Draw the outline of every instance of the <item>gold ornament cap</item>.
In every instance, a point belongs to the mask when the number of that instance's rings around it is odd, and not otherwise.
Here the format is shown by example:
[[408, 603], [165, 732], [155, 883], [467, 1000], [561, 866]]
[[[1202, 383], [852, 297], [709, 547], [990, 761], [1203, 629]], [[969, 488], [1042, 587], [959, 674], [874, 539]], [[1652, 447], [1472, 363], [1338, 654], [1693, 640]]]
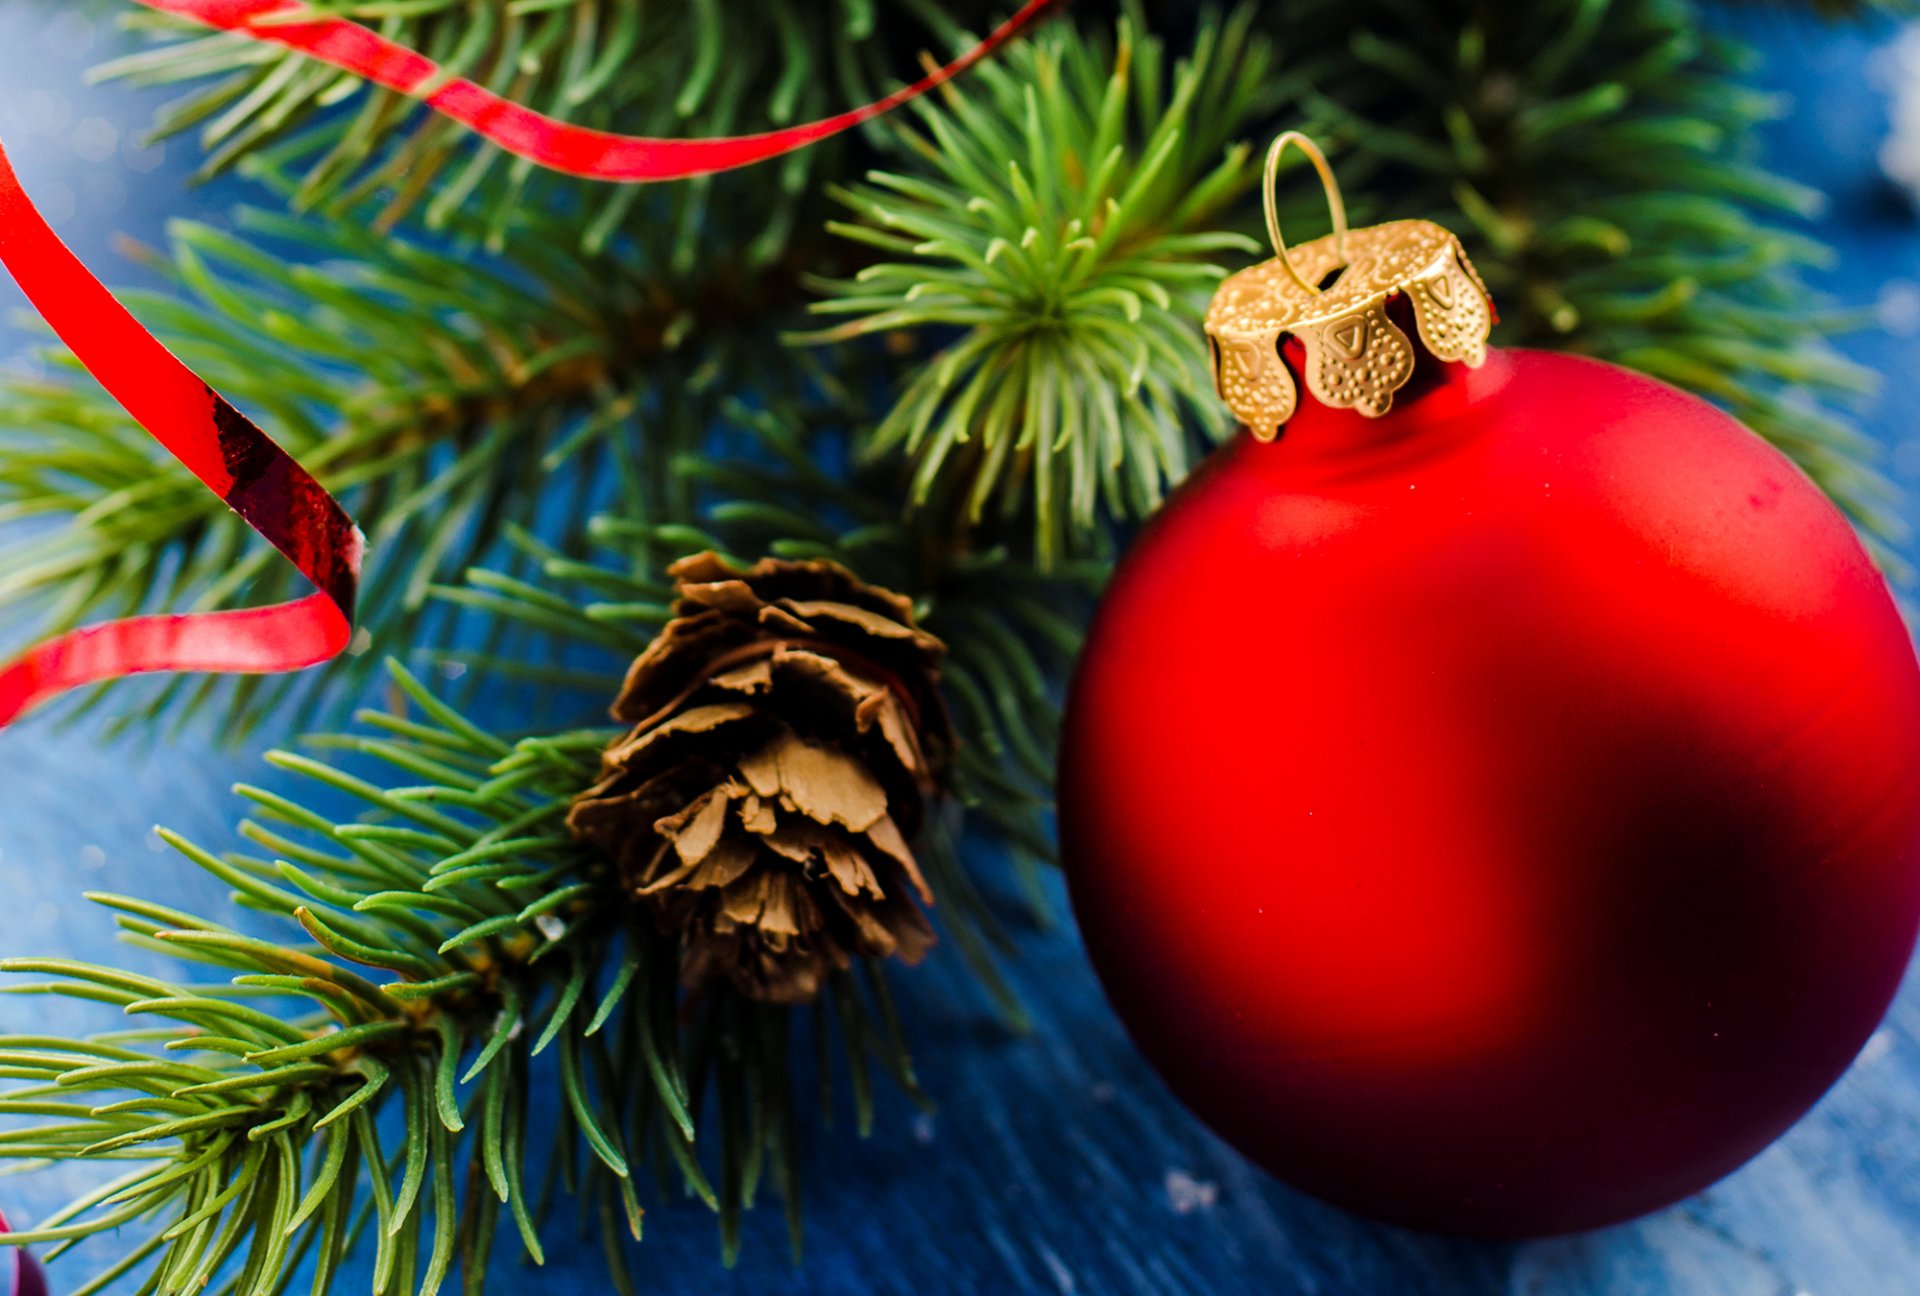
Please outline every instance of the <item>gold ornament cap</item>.
[[[1259, 440], [1272, 441], [1298, 408], [1298, 381], [1280, 351], [1282, 337], [1292, 335], [1302, 343], [1306, 384], [1316, 399], [1330, 407], [1355, 409], [1369, 417], [1382, 417], [1415, 372], [1415, 344], [1387, 312], [1390, 298], [1408, 298], [1420, 341], [1436, 358], [1477, 368], [1484, 363], [1494, 315], [1490, 295], [1455, 235], [1431, 221], [1402, 220], [1349, 231], [1339, 187], [1321, 150], [1307, 136], [1291, 130], [1276, 139], [1267, 159], [1265, 188], [1268, 229], [1277, 257], [1227, 279], [1217, 293], [1206, 322], [1219, 396]], [[1282, 235], [1276, 207], [1276, 183], [1280, 159], [1288, 146], [1298, 146], [1316, 167], [1326, 191], [1335, 227], [1330, 235], [1289, 250]], [[1323, 289], [1320, 285], [1337, 270], [1341, 273]]]

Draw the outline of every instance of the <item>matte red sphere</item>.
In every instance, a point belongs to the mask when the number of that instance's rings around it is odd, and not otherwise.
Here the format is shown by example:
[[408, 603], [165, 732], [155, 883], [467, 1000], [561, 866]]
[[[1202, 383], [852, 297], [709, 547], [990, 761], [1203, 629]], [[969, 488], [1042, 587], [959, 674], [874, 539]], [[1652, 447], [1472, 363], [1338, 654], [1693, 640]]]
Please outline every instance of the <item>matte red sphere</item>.
[[1187, 483], [1126, 557], [1097, 618], [1070, 701], [1059, 809], [1072, 898], [1098, 973], [1139, 1046], [1184, 1101], [1220, 1134], [1282, 1179], [1351, 1209], [1406, 1225], [1497, 1236], [1569, 1232], [1637, 1216], [1710, 1185], [1779, 1136], [1835, 1081], [1881, 1018], [1907, 963], [1920, 919], [1920, 668], [1885, 584], [1839, 511], [1784, 457], [1722, 412], [1653, 380], [1582, 358], [1508, 351], [1477, 372], [1448, 366], [1433, 389], [1378, 421], [1308, 403], [1272, 445], [1241, 436]]

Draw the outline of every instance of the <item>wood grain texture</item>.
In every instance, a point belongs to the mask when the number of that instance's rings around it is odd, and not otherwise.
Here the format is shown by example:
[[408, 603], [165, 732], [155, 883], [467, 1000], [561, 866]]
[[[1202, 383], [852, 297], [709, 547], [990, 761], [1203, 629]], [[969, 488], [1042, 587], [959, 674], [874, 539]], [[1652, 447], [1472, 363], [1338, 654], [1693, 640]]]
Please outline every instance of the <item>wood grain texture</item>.
[[[763, 1209], [749, 1223], [747, 1257], [731, 1276], [718, 1269], [714, 1219], [692, 1202], [651, 1203], [643, 1261], [657, 1292], [878, 1293], [917, 1296], [975, 1293], [1325, 1293], [1744, 1296], [1920, 1293], [1920, 981], [1912, 985], [1861, 1061], [1811, 1117], [1752, 1165], [1710, 1192], [1640, 1223], [1587, 1236], [1499, 1246], [1409, 1233], [1355, 1219], [1275, 1184], [1195, 1125], [1138, 1059], [1105, 1006], [1070, 929], [1024, 933], [1016, 979], [1037, 1020], [1034, 1036], [1016, 1039], [1000, 1028], [949, 955], [899, 980], [921, 1076], [941, 1104], [930, 1119], [888, 1094], [874, 1139], [856, 1140], [844, 1102], [834, 1131], [814, 1130], [807, 1146], [808, 1260], [798, 1271], [788, 1263], [777, 1213]], [[229, 782], [263, 775], [251, 755], [210, 755], [201, 740], [143, 754], [83, 732], [58, 736], [30, 727], [0, 741], [0, 872], [9, 893], [0, 911], [0, 950], [161, 965], [138, 952], [113, 949], [109, 916], [77, 899], [80, 889], [121, 890], [221, 910], [221, 891], [149, 841], [154, 817], [210, 846], [231, 843]], [[605, 1291], [596, 1247], [567, 1245], [537, 1278], [503, 1257], [494, 1290], [573, 1295]], [[0, 1179], [0, 1199], [17, 1218], [44, 1214], [92, 1175], [69, 1170]], [[0, 1031], [71, 1029], [76, 1009], [38, 998], [0, 1000]], [[73, 1286], [84, 1271], [71, 1260], [55, 1267], [56, 1283]]]
[[[1751, 1165], [1709, 1192], [1642, 1222], [1590, 1235], [1518, 1245], [1469, 1243], [1374, 1226], [1293, 1193], [1250, 1168], [1186, 1116], [1134, 1054], [1104, 1003], [1069, 925], [1024, 933], [1016, 979], [1039, 1029], [1024, 1040], [1004, 1033], [947, 952], [898, 980], [922, 1078], [942, 1106], [932, 1119], [889, 1096], [872, 1141], [856, 1140], [844, 1105], [836, 1131], [811, 1134], [806, 1155], [808, 1258], [802, 1270], [789, 1265], [777, 1213], [764, 1209], [749, 1223], [747, 1255], [732, 1275], [719, 1270], [714, 1219], [696, 1204], [651, 1202], [642, 1262], [655, 1292], [939, 1296], [999, 1292], [1160, 1296], [1246, 1292], [1319, 1296], [1920, 1296], [1920, 982], [1913, 979], [1853, 1070], [1807, 1120]], [[128, 891], [224, 913], [221, 891], [149, 837], [156, 819], [214, 848], [231, 845], [235, 779], [292, 786], [249, 753], [213, 753], [203, 734], [145, 748], [34, 723], [0, 737], [0, 951], [127, 961], [148, 970], [159, 961], [112, 947], [110, 919], [77, 898], [84, 888]], [[1778, 83], [1801, 91], [1807, 111], [1783, 125], [1774, 155], [1836, 197], [1835, 236], [1849, 253], [1831, 283], [1848, 301], [1871, 303], [1888, 276], [1920, 273], [1920, 228], [1884, 200], [1871, 171], [1883, 110], [1866, 88], [1870, 38], [1764, 25]], [[77, 69], [102, 49], [52, 58], [35, 41], [63, 6], [9, 4], [0, 16], [0, 127], [28, 93], [59, 92], [89, 115], [131, 124], [140, 112], [115, 91], [83, 91]], [[556, 1237], [555, 1260], [537, 1277], [503, 1259], [492, 1290], [562, 1296], [606, 1291], [596, 1247]], [[89, 1175], [50, 1172], [0, 1179], [0, 1204], [17, 1219], [45, 1214]], [[1920, 379], [1920, 351], [1913, 339], [1867, 334], [1848, 345], [1907, 391]], [[74, 1028], [74, 1007], [41, 999], [0, 998], [0, 1032]], [[78, 185], [83, 164], [56, 149], [45, 140], [13, 139], [23, 167]], [[144, 234], [162, 213], [138, 201], [121, 217], [103, 215], [76, 240], [91, 255], [122, 224]], [[210, 198], [178, 188], [177, 170], [140, 187], [181, 214]], [[1903, 402], [1887, 402], [1876, 428], [1892, 444], [1920, 434]], [[70, 1260], [54, 1266], [54, 1290], [75, 1286], [88, 1269]]]

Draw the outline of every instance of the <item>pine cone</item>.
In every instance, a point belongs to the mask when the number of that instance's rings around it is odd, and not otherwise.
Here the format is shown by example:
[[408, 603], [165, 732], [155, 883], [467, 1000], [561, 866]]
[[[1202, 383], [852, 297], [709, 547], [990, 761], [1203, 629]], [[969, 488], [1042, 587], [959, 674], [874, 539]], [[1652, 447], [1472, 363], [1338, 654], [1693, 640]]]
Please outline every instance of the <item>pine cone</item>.
[[605, 850], [665, 928], [684, 935], [683, 979], [691, 986], [724, 975], [751, 998], [788, 1004], [812, 999], [830, 970], [846, 968], [854, 956], [921, 958], [934, 938], [916, 901], [934, 901], [908, 844], [951, 754], [950, 725], [935, 686], [942, 643], [917, 627], [909, 600], [863, 583], [835, 563], [764, 560], [744, 573], [710, 553], [674, 565], [679, 595], [671, 622], [632, 665], [612, 714], [635, 727], [604, 753], [600, 782], [576, 799], [568, 821], [574, 833]]

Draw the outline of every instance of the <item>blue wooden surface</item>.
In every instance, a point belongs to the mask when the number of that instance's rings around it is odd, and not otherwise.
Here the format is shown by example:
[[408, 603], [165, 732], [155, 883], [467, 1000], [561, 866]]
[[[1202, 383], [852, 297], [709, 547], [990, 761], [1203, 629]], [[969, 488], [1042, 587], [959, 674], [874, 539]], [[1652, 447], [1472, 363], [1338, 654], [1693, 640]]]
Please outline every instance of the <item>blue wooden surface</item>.
[[[746, 1258], [731, 1276], [717, 1268], [712, 1217], [690, 1205], [653, 1208], [641, 1260], [657, 1292], [865, 1293], [1232, 1293], [1573, 1296], [1634, 1293], [1727, 1296], [1920, 1296], [1920, 978], [1915, 978], [1851, 1072], [1808, 1119], [1754, 1163], [1709, 1192], [1650, 1219], [1587, 1236], [1496, 1246], [1412, 1234], [1358, 1220], [1288, 1191], [1247, 1166], [1183, 1114], [1132, 1052], [1094, 984], [1071, 928], [1026, 935], [1016, 977], [1039, 1027], [1031, 1039], [1006, 1036], [948, 957], [901, 981], [922, 1077], [942, 1104], [934, 1119], [889, 1099], [872, 1141], [816, 1132], [807, 1153], [808, 1262], [792, 1269], [773, 1211], [751, 1222]], [[91, 730], [59, 734], [39, 725], [0, 735], [0, 951], [113, 959], [109, 922], [77, 897], [82, 888], [125, 890], [188, 905], [220, 906], [221, 892], [150, 838], [156, 819], [214, 845], [228, 843], [234, 779], [284, 784], [249, 753], [216, 752], [201, 733], [167, 747], [107, 743]], [[1833, 197], [1826, 234], [1846, 255], [1826, 281], [1849, 304], [1888, 303], [1886, 328], [1849, 339], [1846, 350], [1887, 374], [1890, 395], [1868, 417], [1909, 486], [1920, 477], [1920, 424], [1910, 414], [1920, 355], [1906, 304], [1920, 291], [1920, 225], [1877, 179], [1873, 158], [1885, 128], [1885, 107], [1867, 72], [1887, 33], [1834, 32], [1764, 17], [1746, 24], [1773, 56], [1764, 80], [1796, 94], [1797, 110], [1769, 140], [1778, 164]], [[111, 266], [111, 233], [156, 239], [168, 214], [213, 215], [232, 192], [183, 190], [184, 149], [158, 163], [120, 148], [145, 106], [120, 90], [86, 90], [78, 75], [111, 41], [61, 5], [0, 0], [0, 137], [87, 257]], [[494, 1289], [567, 1293], [605, 1290], [594, 1249], [563, 1247], [538, 1279], [503, 1262]], [[0, 1209], [29, 1218], [56, 1206], [73, 1182], [49, 1173], [0, 1180]], [[73, 1024], [45, 1000], [0, 999], [0, 1031], [29, 1031]], [[20, 364], [21, 335], [0, 329], [0, 364]], [[54, 1284], [72, 1286], [81, 1270], [62, 1264]], [[10, 285], [0, 284], [0, 312], [19, 305]]]

